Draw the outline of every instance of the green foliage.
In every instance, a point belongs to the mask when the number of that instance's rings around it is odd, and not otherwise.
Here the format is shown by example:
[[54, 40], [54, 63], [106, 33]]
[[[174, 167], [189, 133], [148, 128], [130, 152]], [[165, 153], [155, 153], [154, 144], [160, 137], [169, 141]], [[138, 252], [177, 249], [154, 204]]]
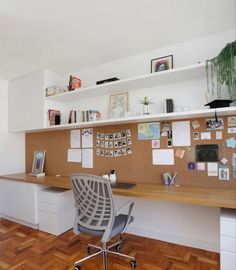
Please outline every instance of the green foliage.
[[[222, 50], [219, 54], [219, 55], [212, 59], [206, 61], [206, 69], [207, 79], [208, 93], [210, 93], [214, 94], [216, 89], [217, 93], [217, 96], [220, 97], [220, 94], [221, 88], [224, 84], [227, 86], [232, 100], [236, 101], [236, 41], [227, 44]], [[211, 85], [211, 90], [210, 88]]]
[[147, 105], [155, 103], [150, 100], [152, 99], [148, 99], [146, 96], [142, 99], [144, 100], [140, 100], [140, 104]]

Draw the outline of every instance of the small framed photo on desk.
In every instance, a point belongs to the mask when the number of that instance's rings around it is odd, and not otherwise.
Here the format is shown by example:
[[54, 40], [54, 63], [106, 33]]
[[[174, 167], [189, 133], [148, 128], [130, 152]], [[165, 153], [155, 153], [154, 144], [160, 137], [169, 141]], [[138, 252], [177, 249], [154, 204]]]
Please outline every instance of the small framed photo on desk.
[[45, 174], [43, 172], [44, 163], [45, 155], [45, 150], [35, 150], [34, 153], [34, 155], [32, 169], [31, 173], [28, 175], [35, 176], [44, 176]]

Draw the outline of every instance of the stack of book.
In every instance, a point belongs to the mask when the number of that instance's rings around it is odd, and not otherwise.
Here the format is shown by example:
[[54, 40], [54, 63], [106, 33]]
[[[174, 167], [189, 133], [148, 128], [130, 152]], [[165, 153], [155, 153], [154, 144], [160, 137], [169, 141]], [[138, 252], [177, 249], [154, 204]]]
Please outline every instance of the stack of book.
[[95, 110], [88, 110], [86, 111], [82, 111], [82, 122], [86, 122], [100, 120], [101, 118], [101, 113], [99, 111]]
[[61, 123], [61, 112], [59, 110], [49, 109], [48, 112], [48, 122], [50, 126], [53, 125], [60, 125]]
[[79, 111], [71, 110], [69, 116], [68, 124], [69, 122], [69, 124], [73, 123], [86, 122], [100, 120], [101, 118], [101, 113], [99, 111], [95, 110]]

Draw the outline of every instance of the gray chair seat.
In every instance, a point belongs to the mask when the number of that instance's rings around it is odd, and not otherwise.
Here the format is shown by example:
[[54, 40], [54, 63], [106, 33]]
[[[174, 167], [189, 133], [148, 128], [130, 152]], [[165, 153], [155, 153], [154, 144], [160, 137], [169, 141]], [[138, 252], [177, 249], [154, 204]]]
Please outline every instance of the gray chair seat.
[[[111, 234], [111, 238], [112, 238], [121, 233], [123, 230], [125, 226], [127, 221], [128, 215], [121, 214], [117, 216], [116, 215], [115, 220], [112, 229]], [[79, 232], [98, 237], [102, 237], [104, 233], [104, 230], [95, 230], [87, 228], [78, 224], [78, 230]], [[131, 216], [130, 219], [129, 223], [133, 222], [134, 218], [135, 217]]]

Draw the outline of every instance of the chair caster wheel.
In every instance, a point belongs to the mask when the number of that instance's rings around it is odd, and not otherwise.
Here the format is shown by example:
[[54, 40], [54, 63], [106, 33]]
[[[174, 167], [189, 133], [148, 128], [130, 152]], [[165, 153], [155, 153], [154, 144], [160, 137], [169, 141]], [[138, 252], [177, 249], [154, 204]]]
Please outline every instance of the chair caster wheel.
[[88, 254], [91, 254], [91, 247], [89, 246], [88, 245], [87, 250]]
[[117, 244], [115, 248], [116, 248], [116, 251], [120, 251], [121, 249], [121, 245], [119, 244]]
[[131, 267], [134, 268], [136, 268], [137, 265], [136, 260], [131, 260], [130, 264], [131, 262]]
[[79, 265], [76, 265], [74, 268], [74, 270], [81, 270], [81, 269]]

